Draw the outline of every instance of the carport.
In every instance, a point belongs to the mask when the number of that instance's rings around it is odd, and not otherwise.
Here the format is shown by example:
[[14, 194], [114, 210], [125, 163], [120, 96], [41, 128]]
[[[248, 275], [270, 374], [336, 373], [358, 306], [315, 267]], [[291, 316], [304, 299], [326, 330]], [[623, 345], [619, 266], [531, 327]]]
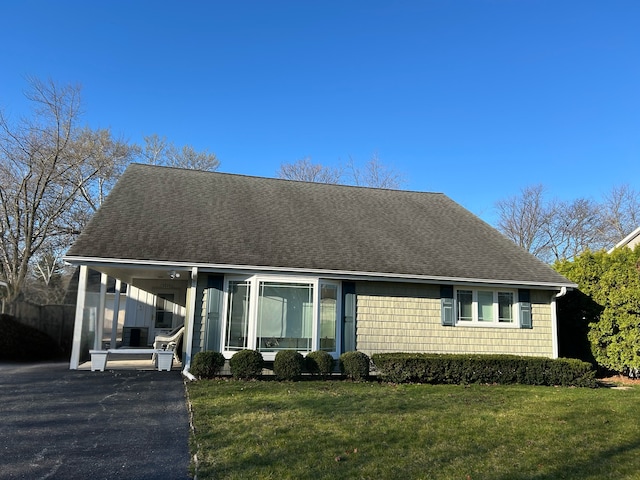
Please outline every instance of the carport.
[[[155, 336], [170, 333], [175, 327], [185, 323], [189, 309], [188, 304], [193, 279], [192, 271], [163, 265], [123, 264], [114, 261], [102, 262], [92, 259], [78, 264], [79, 274], [70, 369], [91, 369], [91, 352], [108, 352], [108, 368], [113, 369], [134, 367], [144, 369], [154, 367], [159, 352], [151, 351]], [[180, 349], [178, 357], [184, 358], [188, 338], [180, 339], [180, 344], [171, 347]], [[180, 363], [174, 361], [174, 368], [180, 368]]]

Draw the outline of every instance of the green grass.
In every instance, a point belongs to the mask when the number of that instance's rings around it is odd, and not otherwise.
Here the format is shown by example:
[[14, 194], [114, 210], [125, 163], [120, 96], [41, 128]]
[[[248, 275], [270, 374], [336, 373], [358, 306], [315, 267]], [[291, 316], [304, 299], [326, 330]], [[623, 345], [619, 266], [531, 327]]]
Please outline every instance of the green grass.
[[215, 380], [190, 383], [187, 388], [193, 408], [195, 433], [192, 439], [192, 451], [197, 454], [199, 479], [430, 479], [464, 480], [639, 479], [640, 472], [640, 389], [621, 390], [512, 386], [395, 385], [341, 381], [296, 382]]

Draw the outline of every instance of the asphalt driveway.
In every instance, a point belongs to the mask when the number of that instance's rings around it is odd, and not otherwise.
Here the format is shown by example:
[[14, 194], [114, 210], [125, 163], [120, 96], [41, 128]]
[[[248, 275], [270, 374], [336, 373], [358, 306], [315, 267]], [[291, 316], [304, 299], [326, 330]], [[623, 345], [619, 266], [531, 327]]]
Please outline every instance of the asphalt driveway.
[[68, 363], [48, 364], [0, 364], [0, 479], [188, 479], [189, 453], [188, 447], [189, 423], [183, 383], [179, 372], [135, 371], [131, 370], [96, 372], [68, 370]]

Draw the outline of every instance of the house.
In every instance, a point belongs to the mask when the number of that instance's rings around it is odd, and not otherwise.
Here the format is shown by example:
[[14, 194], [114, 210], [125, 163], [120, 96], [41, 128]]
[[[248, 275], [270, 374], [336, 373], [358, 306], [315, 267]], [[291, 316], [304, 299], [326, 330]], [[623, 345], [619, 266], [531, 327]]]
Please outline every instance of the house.
[[640, 226], [624, 238], [608, 251], [608, 253], [612, 253], [615, 250], [619, 248], [626, 247], [633, 249], [640, 243]]
[[[129, 166], [97, 213], [68, 252], [65, 260], [81, 268], [71, 368], [75, 369], [89, 348], [99, 348], [107, 342], [120, 346], [150, 346], [156, 337], [184, 323], [183, 365], [187, 373], [193, 355], [202, 350], [218, 350], [228, 358], [241, 349], [258, 349], [269, 362], [282, 348], [308, 352], [323, 349], [335, 357], [346, 351], [357, 350], [370, 354], [381, 352], [487, 353], [558, 357], [555, 299], [575, 285], [443, 194], [331, 185], [133, 164]], [[105, 309], [118, 313], [122, 301], [126, 303], [123, 328], [114, 327], [117, 337], [105, 338]], [[101, 272], [101, 291], [91, 295], [86, 288], [87, 269]], [[116, 278], [112, 307], [106, 299], [106, 283]]]

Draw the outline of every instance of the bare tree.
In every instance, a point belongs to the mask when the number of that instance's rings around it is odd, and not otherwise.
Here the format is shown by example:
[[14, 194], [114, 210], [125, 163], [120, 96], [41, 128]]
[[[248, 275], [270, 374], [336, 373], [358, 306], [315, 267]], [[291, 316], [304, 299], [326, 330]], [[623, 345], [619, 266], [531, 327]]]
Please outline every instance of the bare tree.
[[374, 153], [368, 162], [361, 168], [357, 166], [351, 156], [347, 165], [347, 169], [350, 173], [353, 185], [387, 189], [400, 189], [405, 182], [404, 177], [399, 172], [383, 164], [379, 158], [378, 154]]
[[545, 189], [541, 184], [523, 188], [520, 195], [496, 202], [496, 206], [499, 214], [498, 229], [509, 238], [542, 260], [548, 262], [572, 258], [588, 249], [594, 251], [609, 248], [640, 225], [640, 194], [627, 185], [613, 188], [604, 198], [602, 203], [586, 198], [581, 198], [571, 201], [562, 201], [545, 198]]
[[24, 288], [24, 292], [32, 302], [42, 304], [60, 304], [64, 302], [67, 284], [73, 273], [73, 268], [65, 265], [60, 255], [56, 252], [50, 252], [45, 250], [39, 253], [32, 263], [33, 267], [31, 270]]
[[282, 163], [277, 174], [278, 178], [328, 184], [347, 184], [351, 185], [393, 189], [398, 188], [404, 183], [402, 175], [393, 169], [383, 164], [376, 153], [363, 167], [358, 167], [351, 157], [345, 166], [331, 167], [320, 164], [314, 164], [309, 156], [292, 163]]
[[97, 137], [110, 144], [108, 132], [90, 132], [78, 125], [81, 115], [80, 86], [60, 86], [51, 81], [45, 82], [31, 78], [27, 97], [33, 109], [32, 116], [13, 123], [5, 114], [0, 114], [0, 262], [1, 270], [8, 287], [7, 301], [11, 303], [19, 296], [27, 277], [32, 260], [48, 245], [55, 243], [60, 237], [69, 234], [68, 214], [73, 211], [79, 198], [89, 194], [91, 182], [102, 176], [108, 178], [113, 165], [111, 156], [101, 150], [101, 143], [95, 141]]
[[600, 211], [603, 218], [603, 230], [602, 234], [607, 245], [612, 246], [640, 226], [640, 192], [626, 184], [620, 186], [614, 187], [604, 196], [604, 200], [601, 206]]
[[598, 250], [603, 248], [607, 245], [602, 236], [603, 226], [602, 217], [600, 213], [600, 206], [592, 200], [580, 198], [570, 202], [556, 202], [553, 209], [552, 221], [547, 225], [548, 229], [547, 235], [550, 240], [549, 247], [550, 255], [542, 258], [549, 262], [573, 258], [577, 255], [587, 250]]
[[202, 151], [198, 151], [193, 147], [189, 145], [178, 147], [164, 137], [155, 134], [143, 137], [144, 143], [143, 147], [138, 147], [140, 157], [145, 163], [197, 170], [214, 171], [218, 168], [220, 163], [215, 154], [206, 150]]
[[[78, 131], [77, 138], [70, 147], [70, 155], [78, 158], [78, 167], [72, 171], [72, 180], [78, 188], [78, 197], [62, 215], [61, 230], [65, 230], [69, 237], [73, 237], [81, 232], [95, 212], [100, 207], [126, 167], [132, 160], [137, 152], [137, 148], [128, 144], [123, 140], [114, 139], [109, 129], [92, 130], [88, 128], [84, 128]], [[63, 250], [71, 243], [68, 239]]]
[[336, 168], [312, 163], [311, 157], [305, 157], [293, 163], [282, 163], [277, 174], [278, 178], [285, 179], [319, 183], [336, 184], [342, 183], [343, 171], [341, 168]]
[[506, 236], [529, 252], [541, 258], [546, 258], [550, 254], [552, 222], [555, 212], [554, 204], [547, 204], [545, 197], [545, 188], [541, 185], [534, 185], [522, 189], [519, 195], [498, 201], [496, 205], [499, 214], [498, 229]]

